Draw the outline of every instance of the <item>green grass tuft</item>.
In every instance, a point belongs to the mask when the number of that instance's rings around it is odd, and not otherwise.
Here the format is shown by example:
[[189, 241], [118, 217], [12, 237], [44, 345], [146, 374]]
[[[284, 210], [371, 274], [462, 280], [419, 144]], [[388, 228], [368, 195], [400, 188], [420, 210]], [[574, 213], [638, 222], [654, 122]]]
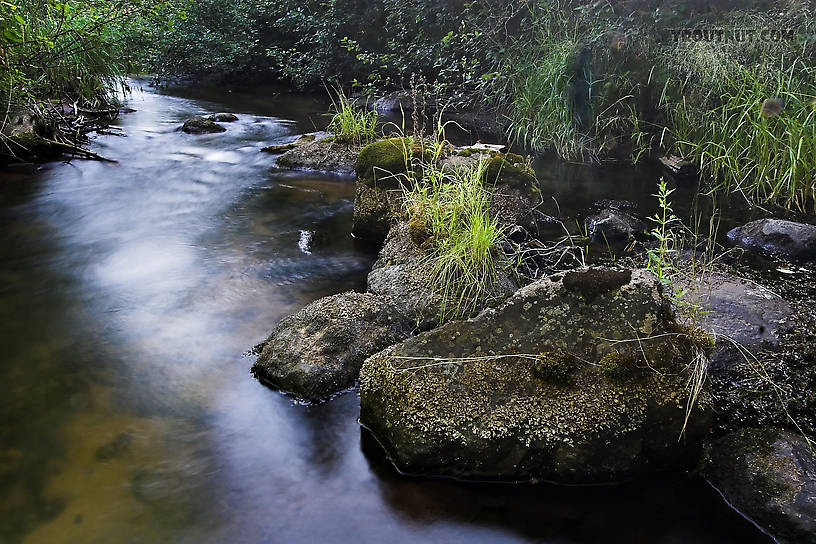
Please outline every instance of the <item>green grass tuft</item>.
[[365, 144], [377, 138], [376, 130], [379, 117], [375, 111], [356, 108], [349, 98], [345, 95], [341, 89], [336, 89], [337, 99], [332, 102], [332, 117], [328, 129], [335, 137], [336, 141], [357, 145]]

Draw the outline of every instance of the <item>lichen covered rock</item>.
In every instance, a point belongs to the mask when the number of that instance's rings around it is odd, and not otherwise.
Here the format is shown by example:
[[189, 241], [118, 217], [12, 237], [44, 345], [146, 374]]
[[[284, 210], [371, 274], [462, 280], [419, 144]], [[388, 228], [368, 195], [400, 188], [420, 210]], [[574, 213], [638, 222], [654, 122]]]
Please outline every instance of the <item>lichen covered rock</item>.
[[675, 322], [658, 281], [649, 272], [584, 270], [568, 273], [561, 278], [543, 279], [521, 289], [499, 306], [486, 309], [474, 319], [450, 323], [408, 339], [368, 358], [360, 374], [361, 422], [373, 432], [398, 468], [406, 472], [474, 479], [523, 481], [548, 480], [577, 483], [616, 481], [649, 470], [675, 466], [692, 459], [710, 420], [709, 394], [703, 389], [683, 440], [678, 440], [684, 421], [687, 396], [686, 366], [701, 349]]
[[[277, 166], [288, 169], [320, 171], [333, 173], [341, 175], [352, 175], [354, 171], [354, 166], [360, 147], [356, 145], [340, 142], [331, 137], [306, 139], [300, 138], [293, 146], [279, 157], [276, 162]], [[265, 147], [265, 151], [276, 152], [276, 150]]]
[[777, 256], [801, 260], [811, 260], [816, 259], [816, 226], [807, 224], [777, 219], [760, 219], [730, 230], [727, 235], [732, 242], [741, 247], [766, 256]]
[[201, 116], [195, 116], [185, 121], [181, 128], [182, 131], [189, 134], [200, 134], [225, 132], [226, 128], [220, 125], [211, 119]]
[[724, 497], [731, 505], [753, 521], [780, 543], [813, 544], [816, 540], [816, 456], [802, 436], [770, 427], [742, 429], [717, 440], [708, 447], [703, 467], [703, 475]]
[[362, 182], [358, 182], [356, 186], [352, 226], [352, 233], [355, 237], [378, 244], [382, 244], [397, 217], [402, 199], [400, 190], [387, 190], [380, 187], [372, 187]]
[[282, 320], [270, 334], [253, 369], [255, 376], [272, 386], [305, 399], [321, 399], [351, 386], [355, 383], [364, 358], [409, 336], [412, 331], [411, 322], [402, 311], [391, 304], [384, 298], [368, 293], [347, 292], [317, 300], [293, 315]]

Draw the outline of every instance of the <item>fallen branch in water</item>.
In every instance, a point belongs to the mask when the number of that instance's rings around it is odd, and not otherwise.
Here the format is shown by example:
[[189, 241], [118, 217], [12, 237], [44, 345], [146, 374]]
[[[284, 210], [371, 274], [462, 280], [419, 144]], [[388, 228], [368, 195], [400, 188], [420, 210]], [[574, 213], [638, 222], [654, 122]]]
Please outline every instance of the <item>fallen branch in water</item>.
[[45, 138], [41, 138], [42, 141], [50, 145], [61, 148], [76, 154], [82, 155], [82, 158], [111, 163], [118, 163], [117, 160], [107, 158], [93, 152], [82, 147], [75, 145]]

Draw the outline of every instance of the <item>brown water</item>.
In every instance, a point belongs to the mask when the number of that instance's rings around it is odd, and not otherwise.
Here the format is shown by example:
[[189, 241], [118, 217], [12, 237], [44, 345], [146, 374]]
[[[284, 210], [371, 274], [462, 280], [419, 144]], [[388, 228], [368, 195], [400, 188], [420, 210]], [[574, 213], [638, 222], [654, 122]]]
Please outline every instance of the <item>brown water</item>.
[[[277, 171], [272, 158], [257, 149], [325, 124], [325, 102], [308, 97], [198, 90], [175, 95], [136, 91], [129, 105], [138, 110], [117, 121], [126, 136], [99, 136], [91, 147], [119, 164], [78, 161], [0, 172], [0, 399], [0, 543], [259, 542], [517, 542], [748, 543], [768, 541], [697, 479], [676, 474], [615, 487], [496, 486], [404, 478], [396, 474], [372, 439], [357, 425], [358, 397], [353, 391], [321, 405], [305, 406], [260, 385], [248, 373], [253, 358], [243, 355], [281, 318], [325, 294], [362, 287], [373, 258], [349, 236], [354, 181], [330, 176]], [[549, 169], [545, 176], [552, 189], [568, 183], [586, 194], [565, 190], [560, 205], [576, 209], [596, 198], [649, 194], [654, 179], [625, 175], [615, 184], [567, 169]], [[241, 116], [223, 135], [189, 136], [175, 129], [192, 114], [227, 110]]]

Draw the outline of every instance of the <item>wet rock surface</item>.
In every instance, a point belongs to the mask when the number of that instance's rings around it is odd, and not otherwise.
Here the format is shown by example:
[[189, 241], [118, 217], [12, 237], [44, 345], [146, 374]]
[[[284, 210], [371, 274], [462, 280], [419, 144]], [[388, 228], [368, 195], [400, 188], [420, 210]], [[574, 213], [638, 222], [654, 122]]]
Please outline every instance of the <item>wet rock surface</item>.
[[586, 218], [585, 222], [587, 231], [592, 240], [600, 242], [611, 242], [622, 241], [642, 237], [646, 229], [642, 221], [632, 216], [621, 208], [610, 207], [590, 216]]
[[786, 544], [801, 544], [816, 543], [816, 455], [801, 435], [770, 427], [743, 429], [716, 440], [708, 448], [702, 471], [711, 485], [716, 488], [731, 505], [753, 521], [777, 541]]
[[[567, 285], [559, 278], [541, 280], [522, 288], [498, 307], [486, 309], [472, 320], [452, 322], [399, 343], [367, 359], [360, 375], [361, 422], [372, 431], [399, 469], [411, 473], [494, 480], [549, 480], [578, 483], [617, 481], [645, 471], [675, 466], [691, 460], [710, 420], [710, 398], [704, 389], [682, 442], [677, 441], [684, 422], [687, 377], [684, 370], [696, 348], [686, 334], [679, 333], [659, 284], [648, 271], [611, 272], [607, 281], [601, 281], [604, 271], [574, 272]], [[580, 287], [582, 282], [603, 286], [590, 290]]]
[[238, 121], [238, 116], [232, 113], [227, 113], [221, 112], [223, 113], [217, 113], [211, 115], [207, 118], [215, 122], [234, 122]]
[[368, 293], [347, 292], [317, 300], [293, 315], [282, 320], [274, 329], [266, 341], [259, 357], [252, 370], [255, 376], [272, 386], [308, 400], [322, 399], [351, 386], [356, 382], [360, 367], [366, 357], [409, 336], [412, 331], [412, 323], [401, 310], [382, 297]]
[[689, 300], [699, 305], [700, 326], [715, 337], [715, 346], [708, 371], [713, 393], [717, 426], [724, 431], [746, 426], [774, 425], [789, 426], [793, 416], [805, 429], [812, 430], [816, 401], [816, 361], [813, 348], [815, 327], [811, 316], [772, 290], [754, 281], [719, 271], [699, 280], [695, 290], [689, 291]]
[[195, 116], [185, 121], [181, 128], [182, 131], [189, 134], [204, 134], [225, 132], [226, 128], [220, 125], [211, 119], [201, 116]]
[[727, 235], [731, 242], [750, 251], [766, 256], [775, 256], [808, 261], [816, 259], [816, 226], [792, 221], [777, 219], [760, 219], [730, 230]]

